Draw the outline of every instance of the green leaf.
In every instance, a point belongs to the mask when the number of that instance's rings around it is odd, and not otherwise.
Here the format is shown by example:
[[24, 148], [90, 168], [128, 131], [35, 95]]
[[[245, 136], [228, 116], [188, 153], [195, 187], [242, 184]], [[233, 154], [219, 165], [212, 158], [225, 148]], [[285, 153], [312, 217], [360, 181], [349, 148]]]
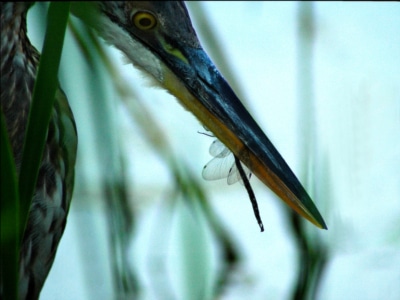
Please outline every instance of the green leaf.
[[[58, 88], [58, 81], [57, 76], [69, 12], [70, 2], [54, 2], [49, 5], [46, 35], [34, 90], [25, 138], [22, 162], [19, 179], [20, 211], [20, 228], [24, 229], [27, 221], [33, 193], [35, 188], [45, 142], [48, 127], [55, 96], [56, 89]], [[21, 237], [22, 239], [23, 230], [21, 230]]]

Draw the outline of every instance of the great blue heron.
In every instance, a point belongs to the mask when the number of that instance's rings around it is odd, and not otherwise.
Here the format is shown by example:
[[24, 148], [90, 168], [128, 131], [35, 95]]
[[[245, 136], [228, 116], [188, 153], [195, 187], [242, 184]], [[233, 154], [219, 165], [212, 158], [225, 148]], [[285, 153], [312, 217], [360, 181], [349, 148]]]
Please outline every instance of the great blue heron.
[[[149, 75], [156, 83], [169, 91], [190, 111], [253, 173], [293, 209], [318, 227], [326, 229], [325, 223], [309, 196], [281, 156], [242, 104], [201, 47], [184, 3], [179, 1], [141, 2], [106, 2], [74, 3], [72, 11], [101, 35], [109, 43], [120, 49], [135, 66]], [[20, 250], [20, 268], [19, 297], [24, 300], [37, 298], [52, 265], [58, 244], [64, 230], [72, 193], [77, 142], [77, 134], [73, 116], [64, 93], [59, 88], [53, 109], [39, 175], [27, 225]], [[27, 36], [26, 16], [31, 3], [1, 3], [1, 110], [4, 115], [17, 170], [19, 171], [25, 130], [39, 61], [39, 53], [31, 44]], [[80, 5], [85, 5], [84, 11]]]

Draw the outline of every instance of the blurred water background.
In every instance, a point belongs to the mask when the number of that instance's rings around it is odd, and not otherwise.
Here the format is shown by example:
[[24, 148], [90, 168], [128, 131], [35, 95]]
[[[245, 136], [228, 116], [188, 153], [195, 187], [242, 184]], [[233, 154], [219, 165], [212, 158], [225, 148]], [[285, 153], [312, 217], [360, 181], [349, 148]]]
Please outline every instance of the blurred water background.
[[[243, 184], [228, 186], [225, 181], [206, 182], [201, 177], [202, 168], [211, 158], [207, 150], [213, 139], [197, 133], [205, 129], [165, 91], [146, 86], [146, 79], [129, 64], [124, 64], [121, 54], [113, 48], [99, 44], [112, 61], [113, 74], [98, 56], [88, 62], [71, 29], [67, 33], [60, 74], [60, 83], [68, 97], [75, 115], [79, 136], [79, 146], [75, 191], [67, 227], [52, 270], [42, 293], [41, 299], [241, 299], [391, 299], [400, 299], [400, 6], [396, 3], [317, 2], [313, 3], [281, 2], [210, 2], [188, 2], [189, 12], [202, 44], [263, 129], [308, 190], [325, 219], [330, 230], [323, 231], [302, 222], [300, 234], [286, 206], [255, 178], [251, 179], [266, 230], [260, 234]], [[36, 46], [41, 49], [45, 4], [35, 4], [29, 14], [28, 33]], [[303, 294], [295, 294], [304, 268], [301, 245], [308, 245], [306, 257], [316, 258], [318, 265]], [[75, 17], [70, 18], [78, 33], [83, 28]]]

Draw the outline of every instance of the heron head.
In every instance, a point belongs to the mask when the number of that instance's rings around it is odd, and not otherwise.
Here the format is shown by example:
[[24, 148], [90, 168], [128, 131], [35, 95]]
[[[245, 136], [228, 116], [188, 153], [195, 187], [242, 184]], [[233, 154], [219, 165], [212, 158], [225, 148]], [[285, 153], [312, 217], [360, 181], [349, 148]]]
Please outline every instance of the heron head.
[[151, 77], [156, 84], [164, 88], [176, 97], [184, 107], [193, 113], [204, 126], [208, 129], [223, 143], [263, 182], [291, 207], [318, 227], [327, 228], [317, 209], [298, 180], [275, 148], [251, 116], [203, 49], [192, 26], [188, 12], [183, 1], [139, 1], [105, 2], [77, 2], [72, 5], [72, 12], [98, 31], [105, 41], [113, 45], [123, 52], [130, 62]]

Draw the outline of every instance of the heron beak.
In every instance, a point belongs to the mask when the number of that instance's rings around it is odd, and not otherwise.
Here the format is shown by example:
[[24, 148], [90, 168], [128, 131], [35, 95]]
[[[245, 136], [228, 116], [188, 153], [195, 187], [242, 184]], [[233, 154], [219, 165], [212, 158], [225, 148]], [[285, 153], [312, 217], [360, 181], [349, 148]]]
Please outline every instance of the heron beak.
[[246, 109], [217, 69], [203, 49], [183, 47], [179, 50], [174, 49], [173, 56], [163, 57], [163, 62], [167, 65], [163, 66], [163, 85], [174, 95], [179, 99], [182, 104], [198, 118], [203, 125], [207, 128], [223, 143], [266, 185], [288, 205], [299, 214], [321, 229], [328, 229], [318, 210], [301, 184], [282, 157]]

